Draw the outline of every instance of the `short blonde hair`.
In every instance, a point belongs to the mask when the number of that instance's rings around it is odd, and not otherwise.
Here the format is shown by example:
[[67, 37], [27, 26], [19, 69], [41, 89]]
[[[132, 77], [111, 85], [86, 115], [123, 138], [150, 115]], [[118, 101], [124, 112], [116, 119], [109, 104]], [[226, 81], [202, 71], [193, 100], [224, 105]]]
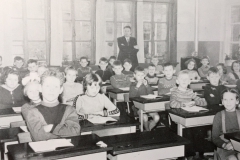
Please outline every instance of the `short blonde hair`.
[[39, 85], [41, 84], [37, 81], [31, 81], [29, 82], [28, 82], [24, 88], [24, 90], [23, 91], [25, 96], [29, 96], [27, 94], [27, 92], [30, 86], [36, 84], [34, 85]]
[[76, 76], [78, 72], [77, 71], [73, 66], [67, 66], [64, 71], [66, 75], [68, 71], [71, 70], [76, 72]]
[[60, 86], [62, 86], [65, 81], [65, 78], [63, 73], [59, 71], [55, 70], [48, 70], [44, 72], [41, 78], [41, 84], [43, 84], [46, 78], [49, 77], [54, 77], [58, 79], [59, 79], [60, 83]]
[[185, 70], [183, 70], [179, 72], [177, 76], [178, 79], [181, 75], [189, 75], [189, 71]]

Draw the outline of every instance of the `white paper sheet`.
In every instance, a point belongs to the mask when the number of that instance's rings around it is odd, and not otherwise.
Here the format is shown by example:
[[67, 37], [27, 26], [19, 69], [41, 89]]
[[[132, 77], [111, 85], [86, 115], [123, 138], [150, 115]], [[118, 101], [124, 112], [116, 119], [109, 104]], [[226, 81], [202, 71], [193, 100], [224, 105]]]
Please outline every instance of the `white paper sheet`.
[[161, 96], [150, 94], [149, 95], [145, 95], [139, 96], [146, 99], [153, 99], [157, 97], [161, 97]]
[[129, 91], [131, 89], [129, 87], [125, 87], [123, 88], [118, 88], [121, 90], [125, 91]]
[[52, 151], [56, 149], [58, 147], [73, 147], [74, 145], [66, 139], [50, 139], [52, 140], [43, 141], [33, 142], [29, 142], [29, 145], [34, 151], [39, 153], [40, 152]]
[[194, 106], [192, 107], [182, 107], [183, 110], [190, 112], [195, 112], [204, 111], [208, 111], [208, 109], [202, 107]]
[[20, 113], [21, 111], [21, 107], [13, 107], [11, 108], [15, 111], [13, 112]]
[[20, 126], [21, 129], [25, 132], [29, 132], [27, 126]]
[[103, 124], [107, 122], [108, 121], [117, 121], [117, 120], [111, 117], [104, 117], [98, 116], [94, 116], [90, 118], [87, 120], [94, 124]]

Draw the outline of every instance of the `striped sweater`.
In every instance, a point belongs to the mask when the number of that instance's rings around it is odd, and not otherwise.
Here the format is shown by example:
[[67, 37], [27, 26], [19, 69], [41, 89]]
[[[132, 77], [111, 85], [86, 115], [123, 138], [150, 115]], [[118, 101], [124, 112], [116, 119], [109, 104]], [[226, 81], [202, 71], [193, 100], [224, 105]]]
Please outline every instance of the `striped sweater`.
[[180, 90], [176, 87], [171, 90], [170, 105], [171, 108], [179, 108], [183, 107], [183, 103], [189, 102], [191, 101], [195, 101], [195, 104], [198, 106], [206, 106], [207, 104], [206, 100], [203, 98], [201, 98], [197, 96], [196, 95], [193, 91], [192, 89], [187, 89], [186, 91], [182, 91]]

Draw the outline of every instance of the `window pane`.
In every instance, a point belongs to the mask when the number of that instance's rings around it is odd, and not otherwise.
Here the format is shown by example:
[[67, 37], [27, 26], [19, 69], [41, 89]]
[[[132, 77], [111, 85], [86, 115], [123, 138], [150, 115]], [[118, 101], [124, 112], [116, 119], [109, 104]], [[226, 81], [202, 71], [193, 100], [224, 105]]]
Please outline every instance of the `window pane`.
[[150, 22], [151, 20], [152, 15], [151, 17], [152, 10], [152, 6], [151, 3], [143, 3], [143, 10], [144, 12], [143, 17], [143, 21], [147, 21]]
[[26, 0], [27, 8], [27, 18], [44, 18], [44, 0]]
[[117, 7], [117, 21], [130, 22], [131, 20], [131, 14], [132, 6], [131, 4], [133, 3], [125, 2], [117, 2], [116, 6], [117, 5], [116, 9]]
[[150, 54], [147, 56], [151, 56], [152, 51], [151, 50], [151, 42], [147, 41], [145, 41], [144, 44], [144, 53], [146, 58], [147, 54]]
[[23, 40], [23, 23], [22, 19], [12, 19], [11, 25], [12, 29], [12, 39], [15, 40]]
[[76, 34], [76, 40], [91, 40], [91, 22], [83, 22], [77, 21], [75, 22]]
[[164, 56], [164, 55], [166, 52], [166, 42], [164, 41], [160, 41], [162, 42], [155, 42], [155, 55], [160, 56]]
[[166, 4], [156, 3], [154, 3], [154, 22], [166, 22], [167, 20], [168, 9]]
[[106, 2], [105, 5], [105, 15], [106, 21], [113, 21], [114, 19], [114, 3], [112, 2]]
[[62, 12], [63, 20], [71, 20], [71, 0], [62, 0]]
[[91, 5], [89, 0], [76, 0], [74, 1], [75, 13], [75, 19], [78, 20], [90, 20], [91, 18]]
[[106, 40], [109, 41], [113, 41], [114, 39], [114, 23], [112, 22], [106, 22]]
[[167, 36], [167, 24], [165, 23], [155, 23], [155, 40], [166, 40]]
[[63, 22], [63, 40], [72, 40], [72, 23], [70, 22]]
[[151, 23], [144, 23], [143, 25], [144, 39], [145, 40], [151, 40]]
[[234, 6], [236, 7], [232, 7], [231, 17], [232, 19], [232, 23], [240, 22], [240, 6]]
[[27, 21], [28, 35], [28, 40], [45, 40], [45, 21], [43, 20], [29, 20]]
[[24, 55], [23, 46], [21, 45], [13, 45], [12, 48], [12, 54], [19, 55]]
[[117, 23], [117, 37], [120, 37], [124, 35], [123, 28], [126, 26], [130, 26], [131, 28], [131, 23]]
[[46, 43], [44, 42], [29, 42], [28, 44], [29, 58], [33, 59], [44, 60], [46, 59]]
[[72, 42], [63, 42], [63, 60], [70, 61], [72, 60]]
[[240, 41], [239, 38], [240, 40], [240, 24], [233, 24], [232, 29], [232, 40], [235, 41]]
[[22, 18], [22, 0], [11, 0], [11, 17], [18, 18]]
[[89, 57], [87, 58], [89, 59], [93, 58], [90, 56], [92, 55], [91, 52], [91, 42], [76, 42], [76, 58], [78, 59], [83, 56]]
[[105, 48], [106, 50], [106, 55], [104, 56], [109, 57], [113, 55], [114, 55], [114, 42], [106, 42]]

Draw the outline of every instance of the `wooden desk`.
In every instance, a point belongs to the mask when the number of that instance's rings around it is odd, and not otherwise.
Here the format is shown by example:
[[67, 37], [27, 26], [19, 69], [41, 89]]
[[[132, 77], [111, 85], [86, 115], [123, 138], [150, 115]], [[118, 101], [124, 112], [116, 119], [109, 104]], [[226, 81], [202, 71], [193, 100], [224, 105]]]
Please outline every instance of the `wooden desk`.
[[7, 108], [5, 109], [0, 109], [0, 127], [10, 127], [10, 123], [12, 122], [21, 121], [23, 120], [21, 113], [19, 113], [13, 112], [15, 111], [11, 108]]
[[1, 155], [1, 159], [4, 159], [5, 147], [5, 145], [4, 144], [8, 142], [11, 142], [18, 141], [17, 137], [18, 133], [22, 133], [23, 131], [18, 127], [14, 128], [10, 128], [4, 129], [0, 129], [0, 147]]
[[134, 102], [135, 107], [139, 109], [140, 111], [139, 119], [140, 125], [140, 130], [143, 131], [143, 114], [148, 112], [152, 112], [165, 111], [165, 103], [170, 101], [170, 96], [164, 94], [162, 98], [150, 99], [146, 99], [141, 97], [137, 97], [131, 98], [129, 99]]
[[190, 88], [194, 90], [199, 89], [203, 89], [203, 85], [204, 86], [210, 83], [208, 80], [200, 80], [197, 82], [191, 82], [190, 84]]
[[103, 137], [102, 140], [113, 147], [112, 151], [108, 152], [108, 158], [111, 160], [145, 160], [149, 159], [153, 160], [166, 159], [174, 159], [178, 157], [183, 157], [184, 155], [184, 145], [189, 143], [190, 142], [186, 139], [181, 137], [168, 130], [168, 128], [159, 128], [154, 131], [148, 132], [141, 132], [130, 134]]
[[123, 102], [124, 100], [124, 94], [129, 94], [129, 90], [126, 91], [116, 88], [112, 89], [107, 89], [107, 91], [110, 97], [113, 98], [113, 104], [114, 102], [115, 106], [118, 101], [120, 102]]
[[54, 151], [42, 153], [35, 153], [31, 148], [28, 143], [17, 144], [8, 146], [8, 158], [11, 160], [19, 160], [17, 159], [26, 160], [32, 160], [41, 159], [48, 160], [53, 159], [70, 160], [75, 160], [79, 159], [84, 160], [94, 159], [101, 160], [106, 160], [107, 156], [106, 152], [112, 150], [112, 147], [108, 146], [107, 148], [101, 148], [96, 145], [97, 142], [100, 141], [98, 136], [94, 134], [90, 135], [89, 135], [70, 137], [66, 139], [71, 139], [71, 143], [75, 144], [74, 145], [74, 148], [65, 149], [60, 151]]
[[168, 110], [170, 116], [173, 121], [177, 123], [178, 129], [178, 135], [182, 136], [182, 132], [183, 128], [195, 127], [197, 126], [212, 125], [213, 121], [213, 119], [216, 113], [224, 109], [224, 107], [222, 106], [218, 106], [212, 106], [208, 108], [210, 110], [207, 112], [188, 112], [180, 108], [176, 109], [172, 109]]
[[81, 135], [90, 134], [94, 133], [101, 137], [106, 136], [114, 135], [131, 133], [135, 133], [136, 131], [136, 126], [139, 125], [139, 122], [134, 119], [133, 117], [125, 116], [122, 116], [118, 117], [112, 117], [118, 120], [115, 124], [108, 125], [104, 124], [94, 124], [88, 121], [89, 120], [84, 120], [80, 121], [81, 131]]

